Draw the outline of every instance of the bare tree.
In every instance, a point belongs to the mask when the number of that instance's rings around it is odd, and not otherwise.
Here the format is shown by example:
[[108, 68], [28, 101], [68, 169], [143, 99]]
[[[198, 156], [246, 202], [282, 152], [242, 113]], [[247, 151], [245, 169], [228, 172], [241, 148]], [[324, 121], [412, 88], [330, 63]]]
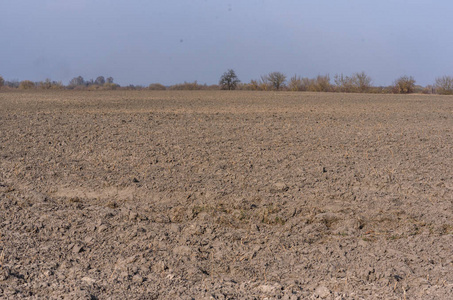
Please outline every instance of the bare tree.
[[395, 80], [393, 88], [393, 92], [395, 93], [404, 94], [413, 93], [415, 89], [415, 79], [411, 76], [407, 76], [405, 75]]
[[259, 90], [259, 82], [256, 80], [251, 80], [249, 84], [248, 84], [251, 90]]
[[106, 80], [107, 83], [112, 84], [114, 83], [114, 81], [113, 77], [108, 77]]
[[48, 78], [46, 78], [46, 80], [42, 82], [39, 82], [39, 88], [44, 89], [51, 89], [52, 87], [52, 83], [50, 79]]
[[353, 74], [353, 76], [354, 82], [359, 92], [366, 92], [370, 89], [372, 81], [372, 80], [366, 73], [362, 71], [363, 72]]
[[4, 84], [5, 82], [2, 76], [0, 76], [0, 89]]
[[444, 76], [442, 77], [436, 78], [435, 86], [437, 93], [444, 95], [452, 95], [453, 93], [453, 77], [449, 76]]
[[219, 86], [220, 84], [221, 89], [226, 90], [235, 90], [237, 86], [240, 81], [234, 71], [235, 70], [230, 69], [224, 73], [221, 77], [219, 81]]
[[267, 78], [267, 80], [270, 84], [275, 90], [280, 90], [283, 86], [284, 88], [284, 84], [286, 81], [286, 77], [283, 73], [277, 72], [271, 72], [266, 76]]

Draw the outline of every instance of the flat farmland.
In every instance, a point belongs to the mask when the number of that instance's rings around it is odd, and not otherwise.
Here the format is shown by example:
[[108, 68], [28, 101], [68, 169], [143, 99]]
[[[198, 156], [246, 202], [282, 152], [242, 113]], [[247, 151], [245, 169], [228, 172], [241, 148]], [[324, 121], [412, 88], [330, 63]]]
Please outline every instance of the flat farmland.
[[169, 299], [311, 299], [452, 299], [453, 286], [453, 96], [217, 91], [95, 91], [15, 92], [1, 91], [0, 101], [0, 298], [33, 298], [102, 299], [112, 298]]

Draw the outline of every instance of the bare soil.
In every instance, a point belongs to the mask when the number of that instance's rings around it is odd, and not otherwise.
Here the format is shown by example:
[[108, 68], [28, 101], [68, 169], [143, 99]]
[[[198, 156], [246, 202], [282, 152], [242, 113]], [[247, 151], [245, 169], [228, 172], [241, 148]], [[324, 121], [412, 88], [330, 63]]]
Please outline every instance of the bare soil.
[[36, 92], [0, 92], [0, 298], [137, 299], [452, 299], [453, 289], [453, 97], [444, 96], [202, 91], [198, 92], [138, 91], [84, 92], [80, 91]]

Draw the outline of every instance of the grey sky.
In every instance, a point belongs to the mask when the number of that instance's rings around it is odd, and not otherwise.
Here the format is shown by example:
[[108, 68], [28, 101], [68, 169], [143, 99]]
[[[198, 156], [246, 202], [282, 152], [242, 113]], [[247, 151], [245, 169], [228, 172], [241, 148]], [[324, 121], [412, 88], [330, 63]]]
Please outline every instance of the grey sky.
[[405, 74], [414, 76], [418, 84], [426, 85], [434, 82], [435, 77], [453, 74], [453, 1], [387, 0], [376, 1], [356, 0], [277, 1], [263, 0], [222, 1], [208, 0], [153, 1], [85, 0], [71, 1], [61, 0], [0, 0], [0, 73], [5, 79], [62, 80], [65, 84], [72, 78], [80, 75], [87, 79], [95, 78], [99, 75], [112, 76], [120, 85], [159, 82], [166, 85], [195, 80], [209, 84], [217, 83], [221, 73], [232, 67], [244, 83], [273, 71], [281, 71], [289, 76], [297, 74], [307, 78], [322, 74], [350, 73], [364, 71], [373, 78], [375, 85], [389, 85], [395, 78]]

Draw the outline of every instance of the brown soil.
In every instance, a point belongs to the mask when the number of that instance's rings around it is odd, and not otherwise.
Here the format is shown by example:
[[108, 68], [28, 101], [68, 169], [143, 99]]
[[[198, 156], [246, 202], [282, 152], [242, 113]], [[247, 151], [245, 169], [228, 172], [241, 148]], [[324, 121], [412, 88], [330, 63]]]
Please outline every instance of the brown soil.
[[0, 297], [5, 298], [130, 299], [261, 299], [265, 298], [298, 299], [452, 299], [453, 293], [453, 97], [415, 95], [403, 96], [387, 95], [249, 92], [140, 92], [126, 91], [96, 92], [65, 91], [61, 92], [0, 92]]

